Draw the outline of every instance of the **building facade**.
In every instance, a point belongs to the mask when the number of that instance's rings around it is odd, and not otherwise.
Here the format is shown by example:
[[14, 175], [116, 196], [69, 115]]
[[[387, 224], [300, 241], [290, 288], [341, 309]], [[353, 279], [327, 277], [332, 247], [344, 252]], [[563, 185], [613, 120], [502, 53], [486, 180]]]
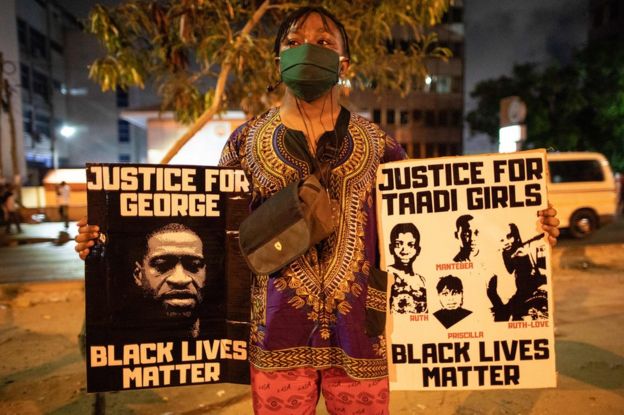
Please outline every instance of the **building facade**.
[[[84, 31], [79, 21], [56, 0], [2, 0], [2, 17], [0, 51], [16, 66], [10, 82], [14, 89], [15, 119], [19, 125], [16, 134], [22, 164], [20, 176], [24, 184], [38, 185], [49, 168], [83, 167], [86, 162], [147, 162], [148, 158], [147, 131], [145, 126], [130, 122], [122, 114], [130, 109], [152, 107], [158, 100], [153, 91], [122, 91], [103, 93], [95, 82], [88, 79], [88, 65], [104, 54], [96, 40]], [[353, 91], [350, 100], [356, 112], [365, 113], [400, 142], [410, 157], [429, 157], [462, 154], [464, 58], [463, 0], [455, 0], [441, 24], [436, 27], [440, 45], [450, 49], [454, 55], [446, 62], [436, 59], [427, 60], [428, 77], [422, 88], [402, 97], [392, 94], [377, 95], [366, 91]], [[10, 162], [5, 114], [0, 129], [2, 136], [2, 166], [5, 176], [10, 174]], [[401, 39], [395, 39], [393, 47], [400, 47]]]
[[[102, 93], [98, 85], [88, 79], [88, 65], [103, 53], [93, 37], [85, 33], [80, 22], [57, 2], [52, 0], [2, 0], [0, 51], [6, 61], [10, 61], [15, 73], [8, 79], [14, 93], [12, 101], [17, 128], [15, 141], [23, 161], [18, 171], [23, 184], [39, 185], [47, 170], [54, 168], [81, 167], [88, 161], [111, 162], [139, 162], [145, 159], [145, 132], [132, 126], [120, 118], [120, 112], [131, 104], [131, 94], [124, 91]], [[7, 125], [5, 113], [0, 128], [2, 135], [2, 167], [4, 176], [13, 175], [8, 156], [11, 138], [2, 127]]]
[[[440, 23], [435, 29], [438, 35], [439, 45], [451, 50], [452, 56], [447, 62], [437, 59], [426, 60], [428, 75], [422, 89], [411, 92], [405, 97], [383, 93], [379, 95], [364, 91], [353, 91], [350, 97], [350, 101], [358, 112], [369, 114], [371, 119], [399, 141], [411, 158], [422, 158], [462, 154], [463, 98], [464, 72], [464, 44], [463, 1], [455, 0]], [[399, 47], [403, 39], [394, 39], [392, 47]]]

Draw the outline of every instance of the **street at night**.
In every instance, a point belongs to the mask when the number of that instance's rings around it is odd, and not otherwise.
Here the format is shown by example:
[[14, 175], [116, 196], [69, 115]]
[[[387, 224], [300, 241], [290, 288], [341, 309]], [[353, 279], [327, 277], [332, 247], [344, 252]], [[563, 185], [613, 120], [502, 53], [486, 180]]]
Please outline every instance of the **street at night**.
[[203, 415], [425, 415], [624, 415], [624, 65], [624, 2], [620, 0], [209, 0], [0, 0], [0, 415]]

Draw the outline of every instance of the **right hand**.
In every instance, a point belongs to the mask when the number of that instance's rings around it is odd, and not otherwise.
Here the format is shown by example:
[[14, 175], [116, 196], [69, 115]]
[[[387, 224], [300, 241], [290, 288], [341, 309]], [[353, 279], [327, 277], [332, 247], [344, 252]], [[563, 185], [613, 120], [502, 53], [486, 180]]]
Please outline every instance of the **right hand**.
[[76, 244], [75, 249], [78, 253], [81, 259], [84, 260], [90, 252], [90, 248], [95, 244], [95, 239], [99, 238], [99, 226], [95, 225], [88, 225], [86, 216], [84, 217], [77, 222], [77, 226], [79, 227], [79, 232], [75, 239]]

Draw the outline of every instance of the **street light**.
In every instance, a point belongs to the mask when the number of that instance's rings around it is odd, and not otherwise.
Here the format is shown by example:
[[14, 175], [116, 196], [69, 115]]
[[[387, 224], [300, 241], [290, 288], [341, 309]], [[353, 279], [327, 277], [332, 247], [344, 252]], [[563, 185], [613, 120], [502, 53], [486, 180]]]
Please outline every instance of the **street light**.
[[70, 138], [75, 135], [76, 131], [76, 128], [72, 126], [67, 125], [63, 125], [59, 131], [62, 136], [66, 138]]

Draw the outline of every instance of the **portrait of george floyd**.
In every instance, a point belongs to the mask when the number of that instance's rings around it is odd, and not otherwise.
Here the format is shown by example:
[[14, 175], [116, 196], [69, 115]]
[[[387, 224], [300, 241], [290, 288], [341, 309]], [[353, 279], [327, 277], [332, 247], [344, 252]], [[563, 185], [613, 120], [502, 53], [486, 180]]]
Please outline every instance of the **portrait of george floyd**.
[[116, 288], [112, 292], [118, 292], [111, 299], [112, 312], [111, 322], [122, 337], [156, 341], [179, 338], [197, 339], [211, 334], [219, 334], [221, 317], [225, 312], [225, 257], [220, 247], [224, 246], [224, 236], [210, 227], [189, 225], [178, 222], [169, 222], [162, 224], [155, 224], [135, 235], [125, 233], [118, 243], [111, 246], [111, 254], [123, 260], [110, 264]]
[[240, 255], [237, 230], [248, 209], [247, 192], [239, 191], [218, 178], [235, 171], [192, 166], [180, 167], [113, 165], [102, 164], [95, 167], [97, 176], [86, 174], [92, 185], [88, 192], [89, 222], [100, 226], [100, 237], [85, 261], [87, 382], [89, 391], [117, 390], [221, 382], [248, 383], [247, 343], [249, 332], [249, 303], [250, 273]]

